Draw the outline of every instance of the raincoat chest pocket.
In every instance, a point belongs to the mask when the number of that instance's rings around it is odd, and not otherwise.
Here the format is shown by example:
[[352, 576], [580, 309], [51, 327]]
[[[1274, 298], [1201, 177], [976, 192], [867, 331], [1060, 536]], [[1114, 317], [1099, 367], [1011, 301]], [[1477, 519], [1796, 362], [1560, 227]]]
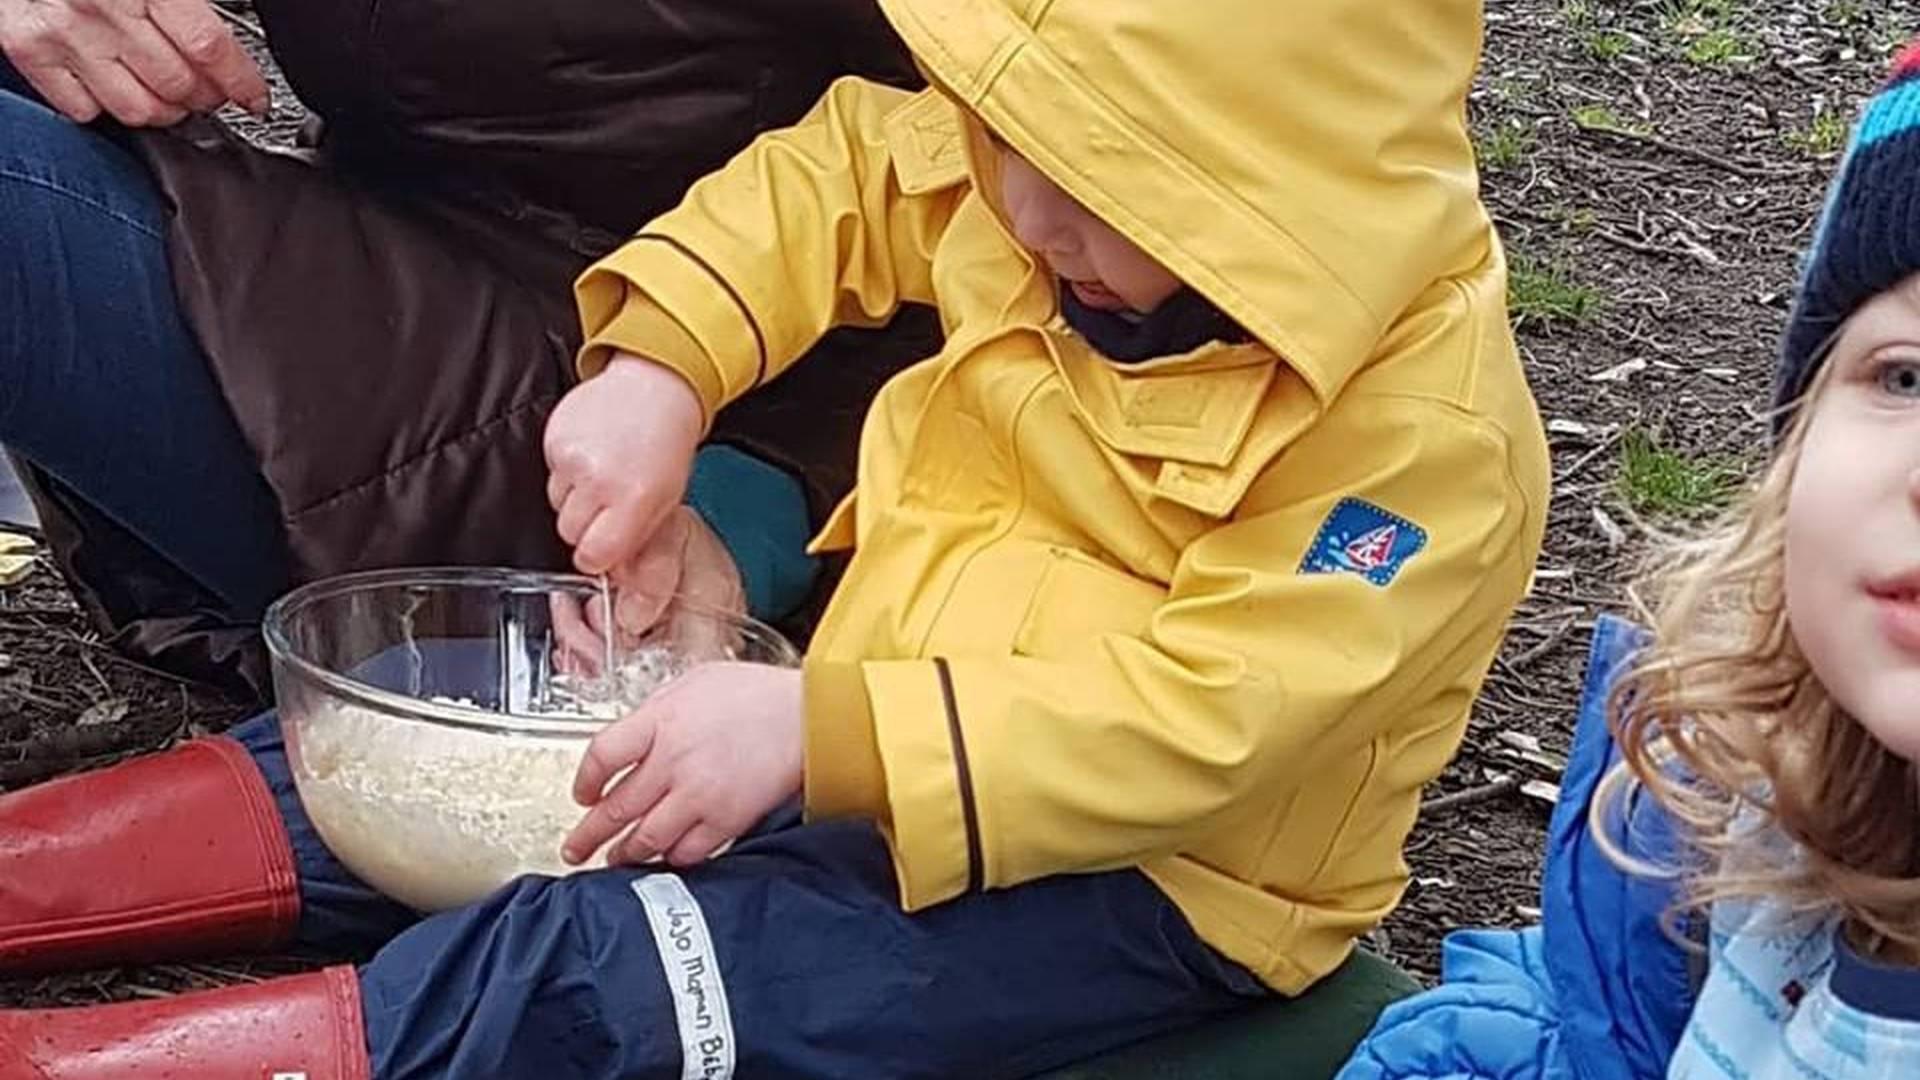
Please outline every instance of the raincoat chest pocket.
[[1173, 361], [1122, 369], [1098, 358], [1074, 335], [1061, 335], [1053, 340], [1056, 363], [1082, 420], [1107, 447], [1153, 469], [1151, 483], [1157, 495], [1216, 519], [1228, 516], [1267, 463], [1313, 421], [1314, 405], [1303, 384], [1263, 346], [1215, 346]]
[[1013, 651], [1018, 655], [1040, 658], [1064, 658], [1100, 649], [1103, 635], [1142, 637], [1149, 632], [1154, 614], [1168, 597], [1164, 587], [1131, 575], [1072, 549], [1054, 547], [1047, 550], [1047, 562], [1014, 637]]

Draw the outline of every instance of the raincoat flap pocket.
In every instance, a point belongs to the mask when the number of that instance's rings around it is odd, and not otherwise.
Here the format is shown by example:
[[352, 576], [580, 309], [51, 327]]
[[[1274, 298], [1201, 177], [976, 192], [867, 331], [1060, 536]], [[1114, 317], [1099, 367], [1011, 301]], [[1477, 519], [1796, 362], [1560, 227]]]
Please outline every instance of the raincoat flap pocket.
[[968, 177], [963, 120], [958, 107], [937, 91], [928, 89], [889, 112], [883, 124], [888, 151], [902, 192], [910, 196], [922, 195], [960, 183]]
[[1143, 637], [1149, 632], [1154, 613], [1167, 599], [1166, 589], [1154, 583], [1128, 574], [1080, 552], [1058, 547], [1051, 549], [1049, 565], [1033, 595], [1015, 639], [1015, 653], [1039, 658], [1058, 657], [1098, 648], [1102, 634]]

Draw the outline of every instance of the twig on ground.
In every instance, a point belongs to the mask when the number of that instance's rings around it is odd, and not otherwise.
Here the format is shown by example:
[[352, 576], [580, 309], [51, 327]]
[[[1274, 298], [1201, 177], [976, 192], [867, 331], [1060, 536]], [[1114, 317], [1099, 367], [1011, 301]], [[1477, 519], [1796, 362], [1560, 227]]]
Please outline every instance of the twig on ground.
[[[183, 687], [201, 687], [192, 680], [149, 666], [120, 653], [104, 643], [69, 631], [63, 631], [59, 635], [62, 639], [79, 645], [116, 663], [152, 676], [173, 682]], [[11, 613], [6, 609], [0, 609], [0, 615]]]
[[1783, 169], [1745, 164], [1709, 151], [1672, 142], [1657, 135], [1611, 126], [1580, 127], [1584, 133], [1636, 142], [1705, 164], [1742, 177], [1752, 179], [1778, 179], [1808, 175], [1809, 170], [1805, 167]]
[[40, 694], [23, 686], [11, 684], [0, 688], [0, 698], [11, 696], [56, 712], [79, 712], [79, 706]]
[[105, 692], [113, 694], [113, 687], [87, 653], [83, 651], [79, 655], [83, 664]]
[[1830, 87], [1781, 59], [1776, 57], [1771, 60], [1771, 67], [1808, 88], [1817, 92], [1825, 93], [1831, 91]]
[[1684, 236], [1680, 236], [1682, 247], [1677, 249], [1634, 240], [1604, 228], [1594, 229], [1594, 235], [1617, 246], [1641, 253], [1662, 257], [1691, 258], [1710, 266], [1720, 266], [1724, 264], [1717, 254]]
[[1422, 818], [1452, 811], [1464, 806], [1487, 802], [1518, 790], [1522, 782], [1519, 777], [1509, 776], [1496, 781], [1429, 799], [1421, 803], [1420, 814]]
[[1610, 433], [1597, 444], [1553, 477], [1553, 483], [1556, 487], [1570, 478], [1595, 459], [1613, 447], [1626, 434], [1623, 426]]
[[1505, 663], [1508, 670], [1516, 674], [1552, 650], [1563, 640], [1578, 621], [1577, 617], [1570, 617], [1559, 623], [1539, 642], [1529, 647]]

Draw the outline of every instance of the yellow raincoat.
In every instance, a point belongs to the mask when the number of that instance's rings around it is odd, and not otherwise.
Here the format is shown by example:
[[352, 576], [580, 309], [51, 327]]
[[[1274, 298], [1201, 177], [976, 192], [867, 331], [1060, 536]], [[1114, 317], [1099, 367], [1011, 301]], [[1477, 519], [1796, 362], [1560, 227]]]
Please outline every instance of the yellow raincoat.
[[[1140, 866], [1177, 902], [1206, 940], [1283, 992], [1298, 992], [1332, 969], [1400, 897], [1419, 790], [1453, 754], [1512, 607], [1525, 592], [1547, 514], [1548, 453], [1505, 319], [1503, 257], [1478, 197], [1463, 107], [1480, 40], [1476, 0], [880, 0], [937, 87], [916, 97], [851, 79], [837, 84], [802, 124], [764, 137], [579, 281], [589, 376], [614, 347], [669, 363], [713, 411], [778, 374], [834, 324], [883, 322], [903, 301], [937, 304], [949, 338], [941, 353], [895, 378], [876, 400], [864, 429], [858, 486], [815, 544], [855, 552], [807, 659], [807, 806], [813, 815], [867, 814], [887, 832], [907, 908], [1063, 873]], [[1054, 284], [1003, 226], [984, 126], [1249, 330], [1256, 340], [1126, 366], [1106, 360], [1061, 321]]]

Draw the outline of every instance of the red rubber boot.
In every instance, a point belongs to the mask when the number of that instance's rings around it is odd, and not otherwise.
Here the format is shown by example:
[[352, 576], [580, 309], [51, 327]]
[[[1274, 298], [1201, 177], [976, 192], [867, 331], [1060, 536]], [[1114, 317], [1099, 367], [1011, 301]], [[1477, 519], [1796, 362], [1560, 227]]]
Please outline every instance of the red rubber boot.
[[243, 746], [228, 738], [210, 738], [104, 769], [0, 795], [0, 975], [65, 970], [271, 949], [290, 938], [300, 912], [292, 849], [270, 789]]
[[371, 1080], [357, 978], [352, 968], [345, 966], [261, 983], [135, 1003], [35, 1011], [0, 1011], [0, 1080]]

